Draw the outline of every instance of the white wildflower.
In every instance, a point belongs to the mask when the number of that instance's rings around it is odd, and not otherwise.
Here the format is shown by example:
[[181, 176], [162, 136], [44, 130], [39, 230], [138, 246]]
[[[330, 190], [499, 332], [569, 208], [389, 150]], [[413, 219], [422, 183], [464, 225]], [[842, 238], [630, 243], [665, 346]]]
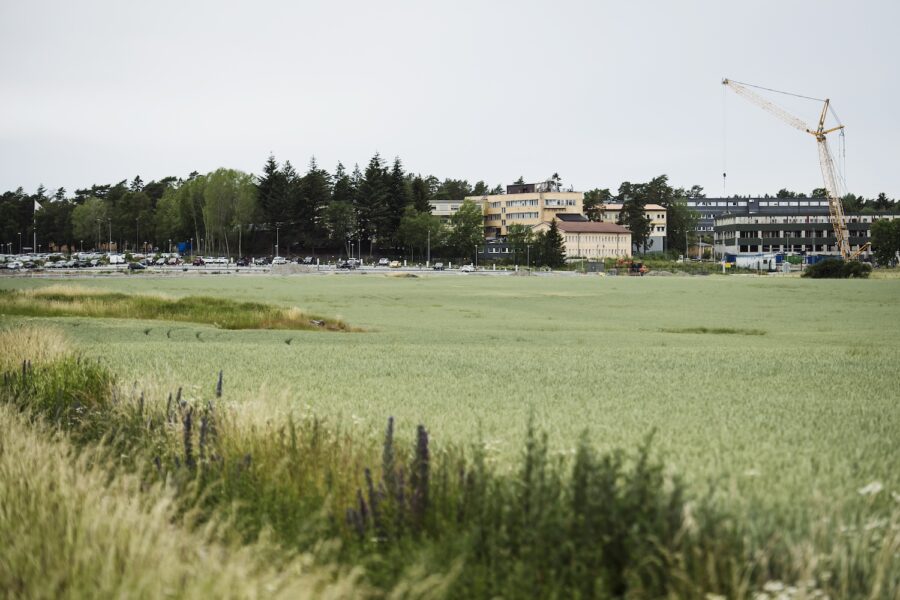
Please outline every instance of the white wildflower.
[[884, 488], [883, 484], [878, 481], [874, 481], [863, 487], [859, 489], [858, 492], [860, 495], [867, 496], [873, 496], [881, 492]]
[[785, 586], [782, 582], [778, 581], [769, 581], [763, 586], [763, 590], [767, 592], [773, 593], [777, 593], [783, 591]]

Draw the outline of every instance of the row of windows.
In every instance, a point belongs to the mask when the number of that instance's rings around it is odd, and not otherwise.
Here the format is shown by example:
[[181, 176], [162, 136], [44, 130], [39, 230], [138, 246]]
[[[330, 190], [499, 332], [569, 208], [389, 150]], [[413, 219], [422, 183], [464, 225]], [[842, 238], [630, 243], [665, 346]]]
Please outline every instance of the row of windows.
[[[828, 201], [798, 201], [782, 200], [780, 201], [759, 201], [759, 206], [766, 207], [785, 207], [810, 206], [814, 207], [819, 206], [828, 206]], [[714, 202], [702, 201], [687, 201], [687, 206], [692, 208], [699, 207], [719, 207], [740, 206], [745, 207], [749, 204], [747, 200], [739, 201]]]
[[554, 207], [575, 206], [577, 205], [577, 201], [573, 199], [555, 199], [551, 200], [545, 200], [545, 207]]
[[524, 200], [512, 200], [505, 203], [507, 207], [516, 207], [535, 206], [539, 205], [539, 199], [526, 199]]
[[617, 235], [565, 235], [566, 242], [576, 243], [579, 239], [584, 242], [615, 242], [621, 238]]
[[828, 202], [826, 201], [760, 201], [759, 205], [763, 207], [782, 207], [789, 206], [793, 207], [802, 206], [809, 206], [813, 207], [820, 206], [828, 206]]
[[601, 249], [589, 248], [591, 249], [582, 250], [582, 255], [586, 257], [622, 256], [629, 256], [629, 251], [626, 249], [607, 249], [605, 248]]
[[520, 212], [518, 213], [507, 213], [506, 217], [510, 220], [514, 220], [537, 219], [540, 213], [537, 212]]

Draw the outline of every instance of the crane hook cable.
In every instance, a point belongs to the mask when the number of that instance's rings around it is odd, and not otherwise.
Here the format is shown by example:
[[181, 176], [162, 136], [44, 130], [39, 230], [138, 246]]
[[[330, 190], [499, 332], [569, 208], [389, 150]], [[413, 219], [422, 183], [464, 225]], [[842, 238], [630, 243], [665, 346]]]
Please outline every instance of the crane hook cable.
[[737, 80], [729, 79], [729, 81], [748, 87], [755, 88], [772, 92], [796, 97], [804, 99], [816, 101], [820, 102], [824, 102], [826, 99], [822, 99], [803, 95], [774, 89], [756, 85], [738, 81]]

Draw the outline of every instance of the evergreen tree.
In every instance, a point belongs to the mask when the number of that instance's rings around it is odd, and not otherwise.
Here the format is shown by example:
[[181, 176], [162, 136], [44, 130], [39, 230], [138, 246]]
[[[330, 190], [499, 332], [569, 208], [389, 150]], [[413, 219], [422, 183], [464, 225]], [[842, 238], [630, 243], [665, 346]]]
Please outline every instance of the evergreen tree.
[[543, 261], [545, 265], [554, 268], [559, 268], [565, 265], [565, 247], [563, 238], [558, 228], [555, 217], [551, 222], [548, 230], [543, 240]]
[[411, 182], [411, 192], [413, 207], [419, 212], [431, 212], [431, 190], [426, 180], [419, 175], [416, 175]]
[[308, 172], [301, 179], [300, 184], [302, 196], [302, 212], [299, 216], [300, 227], [306, 247], [313, 249], [325, 243], [328, 236], [324, 216], [331, 197], [331, 178], [327, 171], [319, 168], [314, 158], [312, 158], [309, 165]]
[[288, 220], [291, 212], [286, 174], [281, 170], [273, 155], [270, 155], [264, 167], [263, 172], [257, 183], [257, 195], [263, 218], [267, 223], [283, 222]]
[[388, 182], [389, 193], [388, 200], [388, 211], [389, 217], [386, 221], [388, 226], [387, 231], [383, 232], [383, 236], [387, 238], [396, 239], [401, 219], [403, 217], [405, 208], [411, 203], [411, 199], [401, 161], [399, 157], [396, 157], [391, 170]]
[[361, 180], [357, 197], [357, 219], [360, 238], [370, 241], [370, 250], [376, 238], [381, 243], [385, 238], [385, 234], [389, 233], [389, 189], [387, 184], [389, 177], [388, 173], [382, 162], [380, 155], [376, 153], [370, 161]]

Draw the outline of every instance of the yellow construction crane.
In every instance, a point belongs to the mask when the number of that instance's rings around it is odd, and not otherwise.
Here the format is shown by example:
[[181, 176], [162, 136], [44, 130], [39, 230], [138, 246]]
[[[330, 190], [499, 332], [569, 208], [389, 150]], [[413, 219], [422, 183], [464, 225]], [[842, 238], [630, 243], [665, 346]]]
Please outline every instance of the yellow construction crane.
[[826, 129], [825, 122], [830, 105], [829, 99], [825, 99], [817, 127], [813, 128], [797, 117], [752, 91], [748, 87], [760, 87], [727, 79], [722, 80], [723, 85], [731, 88], [734, 92], [774, 115], [789, 125], [813, 136], [817, 141], [819, 160], [828, 201], [830, 220], [835, 233], [837, 246], [842, 258], [846, 260], [853, 260], [868, 247], [868, 243], [855, 252], [851, 253], [847, 226], [845, 221], [834, 161], [827, 143], [827, 134], [844, 129], [842, 124]]

